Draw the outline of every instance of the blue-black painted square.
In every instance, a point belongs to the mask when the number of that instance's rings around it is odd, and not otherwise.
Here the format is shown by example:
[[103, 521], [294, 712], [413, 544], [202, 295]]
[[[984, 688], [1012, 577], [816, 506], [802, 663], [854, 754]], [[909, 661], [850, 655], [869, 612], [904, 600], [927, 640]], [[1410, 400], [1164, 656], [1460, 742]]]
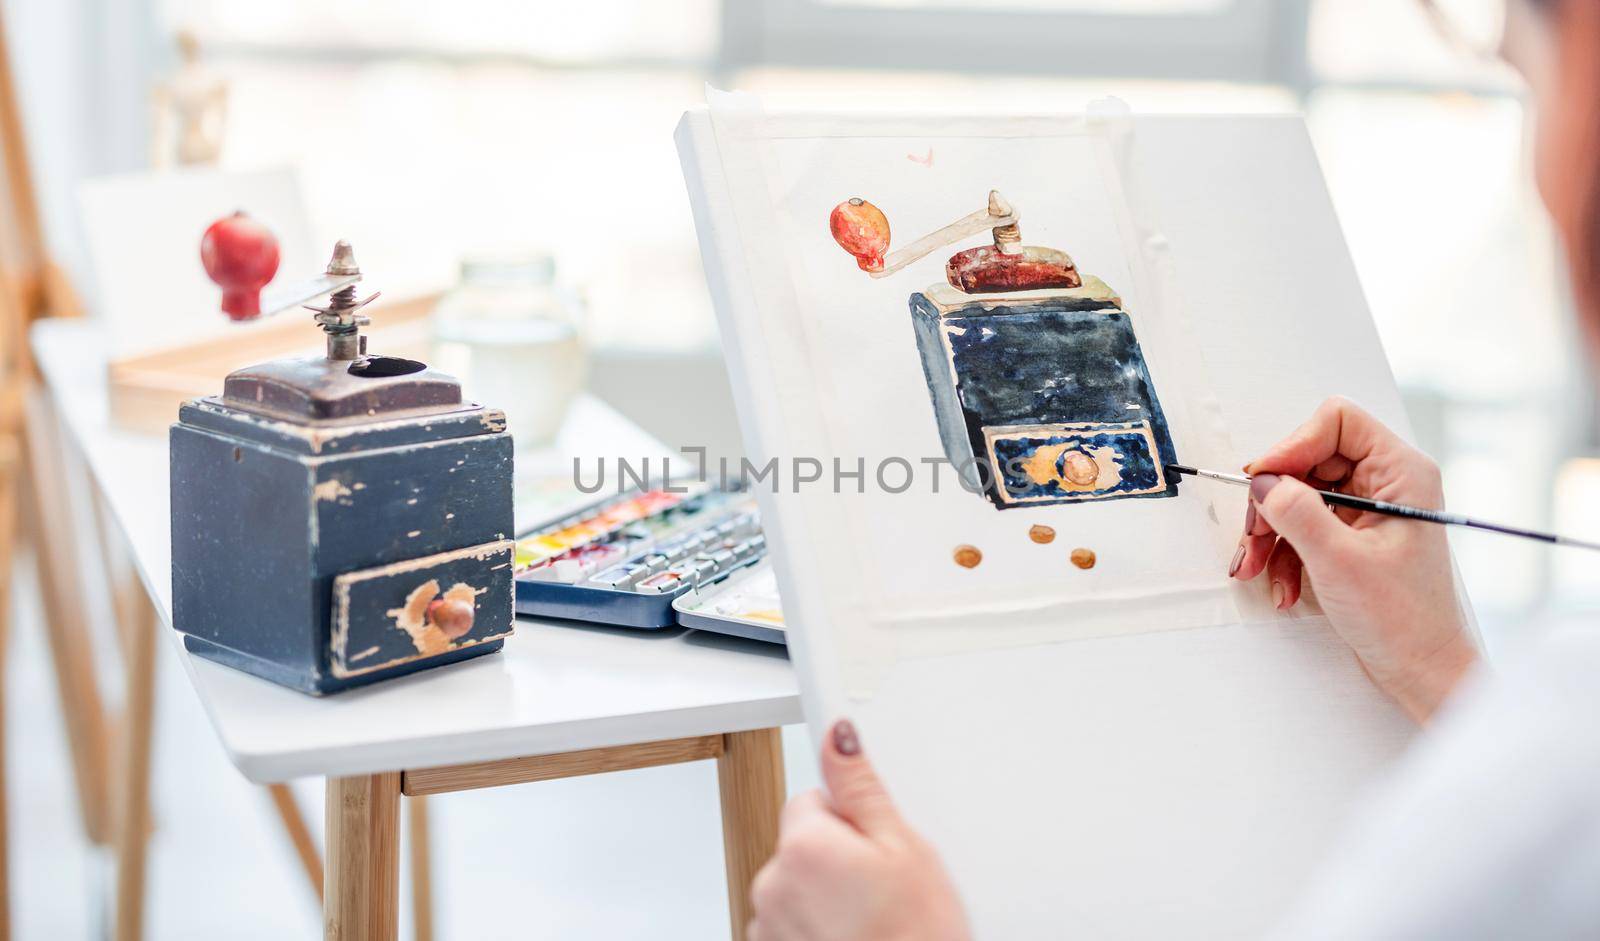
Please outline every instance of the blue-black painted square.
[[[1163, 465], [1177, 461], [1170, 431], [1129, 315], [1110, 301], [1069, 296], [1004, 303], [992, 298], [942, 310], [922, 293], [912, 294], [910, 304], [922, 364], [946, 457], [961, 473], [970, 490], [981, 493], [998, 508], [1136, 497], [1177, 496], [1178, 482], [1164, 473]], [[1018, 467], [1040, 447], [1059, 446], [1065, 437], [1115, 453], [1115, 481], [1077, 490], [1056, 482], [1019, 476]], [[1130, 424], [1149, 433], [1127, 434]]]

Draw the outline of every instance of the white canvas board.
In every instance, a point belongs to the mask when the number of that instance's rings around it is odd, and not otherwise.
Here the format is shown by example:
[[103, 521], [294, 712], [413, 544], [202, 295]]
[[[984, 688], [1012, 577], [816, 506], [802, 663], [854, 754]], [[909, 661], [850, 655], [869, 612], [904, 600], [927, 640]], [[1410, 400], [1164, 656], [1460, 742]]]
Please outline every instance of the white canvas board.
[[199, 257], [203, 233], [215, 221], [242, 209], [270, 229], [280, 242], [279, 272], [263, 292], [264, 305], [276, 286], [319, 277], [333, 246], [315, 243], [298, 175], [291, 167], [236, 172], [208, 168], [135, 173], [87, 180], [78, 187], [78, 201], [95, 287], [94, 315], [105, 324], [113, 358], [155, 350], [243, 329], [220, 311], [221, 288], [209, 279]]
[[[850, 715], [907, 813], [943, 851], [983, 937], [1235, 937], [1261, 931], [1284, 909], [1363, 788], [1401, 752], [1413, 730], [1375, 689], [1315, 609], [1275, 613], [1262, 584], [1239, 586], [1225, 577], [1245, 505], [1243, 491], [1185, 481], [1180, 497], [997, 511], [971, 494], [836, 494], [831, 487], [783, 488], [755, 487], [770, 536], [809, 724], [817, 735], [836, 717]], [[944, 250], [919, 269], [868, 282], [826, 233], [826, 211], [837, 200], [860, 194], [887, 210], [899, 244], [971, 210], [995, 180], [1021, 209], [1024, 242], [1062, 248], [1123, 294], [1184, 461], [1235, 467], [1300, 423], [1326, 395], [1347, 393], [1404, 433], [1406, 420], [1301, 121], [1287, 117], [1132, 117], [1132, 149], [1114, 159], [1111, 177], [1084, 173], [1078, 120], [742, 116], [720, 123], [704, 112], [687, 115], [677, 134], [752, 462], [927, 450], [932, 420], [910, 335], [905, 294], [938, 279]], [[985, 563], [968, 573], [950, 566], [952, 541], [985, 542]], [[1059, 531], [1053, 555], [1019, 537], [1039, 513]], [[1083, 542], [1103, 558], [1088, 574], [1064, 566], [1065, 548]], [[1145, 332], [1142, 316], [1171, 318]], [[905, 158], [933, 153], [932, 168]]]

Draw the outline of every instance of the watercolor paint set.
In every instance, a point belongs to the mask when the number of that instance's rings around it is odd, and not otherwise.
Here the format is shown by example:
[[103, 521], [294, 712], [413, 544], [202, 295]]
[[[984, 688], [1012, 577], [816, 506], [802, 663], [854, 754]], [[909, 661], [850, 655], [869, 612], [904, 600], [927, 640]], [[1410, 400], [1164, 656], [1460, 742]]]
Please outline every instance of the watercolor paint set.
[[765, 558], [766, 545], [754, 499], [747, 493], [699, 483], [632, 491], [605, 499], [520, 535], [515, 544], [514, 575], [517, 613], [582, 621], [652, 630], [679, 625], [673, 601], [692, 591], [707, 589]]
[[673, 602], [679, 624], [685, 627], [779, 644], [786, 644], [786, 628], [774, 569], [770, 562], [764, 561], [747, 568], [708, 589], [686, 593]]

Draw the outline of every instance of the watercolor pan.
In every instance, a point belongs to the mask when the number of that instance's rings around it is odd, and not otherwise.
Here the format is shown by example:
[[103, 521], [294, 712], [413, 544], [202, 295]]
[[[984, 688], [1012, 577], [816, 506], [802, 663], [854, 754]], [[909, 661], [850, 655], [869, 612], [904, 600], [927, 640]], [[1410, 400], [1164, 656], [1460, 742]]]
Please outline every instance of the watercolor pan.
[[659, 629], [678, 625], [672, 603], [678, 596], [719, 582], [766, 557], [766, 544], [753, 498], [749, 494], [697, 484], [630, 492], [595, 502], [573, 514], [534, 527], [517, 538], [514, 557], [515, 607], [519, 614], [646, 629]]
[[768, 561], [747, 568], [712, 586], [687, 593], [672, 602], [679, 622], [684, 627], [786, 645], [786, 629], [774, 570]]

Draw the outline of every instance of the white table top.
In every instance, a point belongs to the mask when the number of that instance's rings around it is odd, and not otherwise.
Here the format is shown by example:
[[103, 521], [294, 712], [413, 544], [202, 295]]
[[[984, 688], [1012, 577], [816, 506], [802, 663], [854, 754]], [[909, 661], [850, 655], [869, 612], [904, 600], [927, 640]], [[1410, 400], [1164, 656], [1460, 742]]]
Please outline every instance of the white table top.
[[[166, 631], [231, 761], [249, 780], [266, 783], [313, 775], [345, 775], [542, 754], [776, 726], [801, 721], [796, 679], [781, 647], [690, 631], [652, 632], [578, 626], [521, 618], [503, 652], [318, 699], [191, 655], [175, 631]], [[165, 438], [126, 431], [110, 424], [103, 354], [96, 328], [89, 322], [45, 321], [34, 327], [33, 347], [71, 444], [82, 455], [115, 520], [127, 535], [139, 573], [166, 627], [171, 626], [171, 596], [168, 452]], [[553, 450], [567, 454], [666, 454], [666, 448], [597, 399], [582, 398]]]

